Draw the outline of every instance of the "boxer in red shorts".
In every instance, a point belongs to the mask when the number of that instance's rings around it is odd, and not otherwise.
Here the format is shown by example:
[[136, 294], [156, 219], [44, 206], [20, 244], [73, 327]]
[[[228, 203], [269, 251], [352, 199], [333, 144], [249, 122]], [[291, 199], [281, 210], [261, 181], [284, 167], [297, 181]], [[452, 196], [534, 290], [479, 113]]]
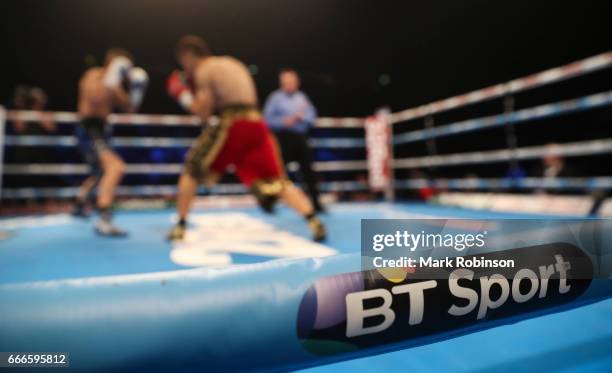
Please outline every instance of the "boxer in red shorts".
[[262, 208], [267, 211], [272, 211], [275, 202], [280, 198], [289, 206], [305, 217], [315, 241], [325, 240], [326, 233], [322, 223], [315, 214], [313, 207], [306, 195], [286, 178], [278, 147], [259, 110], [255, 85], [246, 66], [235, 58], [227, 56], [213, 56], [204, 41], [196, 36], [188, 35], [182, 37], [177, 44], [176, 56], [184, 71], [174, 71], [168, 79], [167, 86], [168, 92], [185, 110], [199, 116], [206, 124], [213, 111], [218, 111], [220, 119], [218, 123], [208, 125], [194, 143], [187, 155], [184, 168], [179, 179], [177, 205], [179, 220], [167, 237], [171, 240], [181, 240], [184, 236], [188, 212], [200, 181], [210, 185], [218, 181], [230, 165], [235, 167], [236, 173], [241, 182], [250, 188]]

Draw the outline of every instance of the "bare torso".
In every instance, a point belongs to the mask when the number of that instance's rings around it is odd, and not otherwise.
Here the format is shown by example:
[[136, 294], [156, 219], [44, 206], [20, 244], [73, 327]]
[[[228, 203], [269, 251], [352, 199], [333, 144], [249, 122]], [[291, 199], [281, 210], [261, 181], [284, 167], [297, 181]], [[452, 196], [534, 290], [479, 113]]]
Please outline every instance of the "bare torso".
[[214, 105], [214, 109], [221, 110], [229, 106], [240, 105], [246, 105], [253, 106], [257, 105], [257, 95], [254, 82], [246, 66], [241, 62], [233, 57], [225, 56], [213, 56], [205, 59], [199, 64], [195, 73], [195, 81], [198, 89], [205, 89], [210, 90]]
[[112, 112], [113, 108], [113, 97], [112, 93], [103, 83], [104, 69], [99, 67], [88, 69], [83, 75], [79, 83], [79, 91], [78, 112], [81, 117], [95, 117], [104, 118]]

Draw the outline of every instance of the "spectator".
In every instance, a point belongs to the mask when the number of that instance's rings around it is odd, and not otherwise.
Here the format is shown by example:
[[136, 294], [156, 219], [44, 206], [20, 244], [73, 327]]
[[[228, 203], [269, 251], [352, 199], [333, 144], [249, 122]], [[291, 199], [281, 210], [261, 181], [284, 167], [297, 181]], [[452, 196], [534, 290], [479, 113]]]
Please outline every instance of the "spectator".
[[559, 145], [554, 143], [550, 143], [546, 145], [546, 149], [541, 161], [541, 165], [535, 170], [535, 176], [542, 178], [542, 187], [535, 192], [539, 193], [552, 193], [556, 191], [562, 191], [563, 189], [546, 188], [546, 187], [556, 183], [563, 178], [575, 176], [574, 172], [566, 163], [565, 159], [562, 157]]
[[[47, 104], [48, 99], [46, 94], [41, 88], [25, 86], [24, 85], [16, 87], [13, 100], [13, 107], [17, 110], [22, 110], [43, 111]], [[15, 120], [12, 124], [15, 133], [25, 135], [39, 135], [48, 133], [52, 133], [56, 131], [56, 125], [50, 117], [43, 116], [40, 121], [26, 121], [19, 119]]]
[[[18, 110], [44, 111], [47, 103], [47, 96], [41, 88], [21, 85], [16, 87], [13, 98], [12, 108]], [[12, 128], [15, 134], [22, 136], [29, 135], [42, 135], [55, 132], [57, 127], [50, 116], [43, 115], [40, 120], [29, 121], [18, 119], [12, 121]], [[48, 149], [44, 149], [27, 146], [19, 146], [14, 148], [13, 154], [16, 161], [21, 164], [34, 163], [38, 163], [43, 159], [50, 159]], [[25, 206], [30, 209], [39, 204], [43, 200], [40, 198], [29, 198], [24, 200]]]
[[565, 161], [561, 154], [559, 145], [552, 143], [546, 146], [546, 151], [542, 159], [542, 167], [539, 176], [547, 179], [551, 179], [574, 176], [572, 170], [567, 166]]

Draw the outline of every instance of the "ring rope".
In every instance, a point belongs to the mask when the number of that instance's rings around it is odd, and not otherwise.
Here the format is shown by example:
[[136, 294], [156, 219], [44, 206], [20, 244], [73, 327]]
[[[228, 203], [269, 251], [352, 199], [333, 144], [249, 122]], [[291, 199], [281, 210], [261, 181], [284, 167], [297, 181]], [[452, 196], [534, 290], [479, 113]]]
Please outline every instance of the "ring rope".
[[[7, 188], [3, 190], [4, 197], [13, 199], [22, 198], [72, 198], [76, 197], [79, 191], [79, 187], [55, 187], [33, 188], [22, 187], [24, 188]], [[118, 186], [117, 191], [118, 196], [174, 196], [177, 190], [175, 185], [140, 185], [138, 186]], [[369, 186], [365, 183], [353, 181], [347, 181], [337, 182], [322, 182], [319, 186], [323, 192], [340, 191], [351, 191], [368, 190]], [[207, 193], [227, 195], [248, 193], [248, 189], [241, 184], [231, 184], [220, 184], [210, 187], [200, 187], [197, 192], [201, 194]]]
[[[498, 178], [476, 179], [439, 179], [435, 180], [421, 179], [415, 179], [399, 180], [394, 183], [397, 189], [420, 189], [426, 187], [431, 187], [440, 189], [473, 190], [497, 190], [501, 188], [534, 189], [538, 188], [560, 190], [571, 190], [582, 189], [586, 190], [599, 189], [612, 190], [612, 177], [568, 178], [552, 179], [531, 177], [522, 179]], [[24, 198], [74, 198], [78, 192], [78, 187], [25, 188], [8, 188], [3, 191], [4, 197], [13, 199]], [[139, 186], [120, 186], [116, 193], [121, 196], [173, 196], [176, 192], [176, 186], [164, 185], [143, 185]], [[367, 184], [353, 181], [346, 181], [342, 182], [321, 182], [320, 189], [325, 192], [340, 191], [362, 191], [370, 189]], [[247, 192], [246, 188], [240, 184], [219, 184], [219, 185], [207, 188], [199, 188], [198, 193], [205, 193], [229, 195], [234, 194], [243, 194]]]
[[526, 189], [535, 189], [539, 188], [563, 190], [572, 189], [612, 189], [612, 177], [598, 177], [576, 178], [574, 177], [562, 178], [527, 177], [525, 178], [478, 178], [456, 179], [413, 179], [399, 180], [395, 182], [395, 187], [401, 189], [418, 189], [426, 187], [431, 187], [441, 189], [467, 189], [494, 190], [511, 188]]
[[[9, 164], [5, 165], [4, 173], [14, 175], [77, 175], [89, 173], [89, 166], [85, 164], [44, 163], [31, 163], [27, 164]], [[126, 164], [126, 174], [148, 174], [152, 173], [161, 174], [179, 174], [183, 168], [183, 164]], [[346, 171], [357, 170], [367, 170], [367, 165], [366, 161], [325, 161], [321, 162], [314, 162], [313, 167], [315, 171], [324, 172]]]
[[[508, 149], [489, 151], [474, 152], [432, 156], [398, 159], [394, 159], [393, 168], [415, 168], [439, 166], [451, 166], [469, 164], [480, 164], [507, 161], [513, 159], [537, 159], [547, 154], [551, 150], [546, 146], [532, 146], [519, 148], [514, 150]], [[559, 155], [569, 157], [612, 153], [612, 138], [607, 139], [593, 140], [561, 144], [557, 145], [555, 152]]]
[[590, 73], [607, 68], [612, 66], [612, 51], [610, 51], [565, 65], [492, 86], [470, 92], [390, 114], [390, 123], [393, 124], [423, 117], [444, 111], [512, 94], [542, 86], [551, 84]]
[[[390, 114], [390, 120], [391, 124], [425, 116], [498, 97], [553, 83], [597, 71], [612, 66], [612, 51], [610, 51], [565, 65], [503, 83], [416, 107]], [[108, 119], [109, 123], [119, 125], [130, 124], [153, 125], [175, 125], [196, 126], [201, 124], [199, 117], [188, 115], [127, 114], [111, 114]], [[15, 110], [9, 110], [6, 115], [6, 119], [13, 120], [19, 119], [29, 121], [35, 121], [45, 119], [51, 119], [59, 123], [74, 123], [79, 121], [78, 113], [71, 112], [46, 112]], [[328, 117], [322, 117], [317, 119], [315, 126], [325, 128], [343, 127], [348, 128], [363, 127], [365, 118], [353, 117], [340, 118]]]
[[[171, 126], [201, 126], [201, 121], [198, 117], [190, 115], [171, 115], [149, 114], [109, 114], [107, 121], [113, 125], [147, 125], [156, 126], [160, 125]], [[52, 120], [57, 123], [74, 124], [80, 122], [80, 116], [74, 112], [45, 112], [25, 110], [7, 110], [6, 119], [12, 121], [16, 120], [31, 121]], [[366, 119], [350, 117], [340, 118], [322, 117], [315, 120], [315, 127], [322, 128], [362, 128]], [[218, 117], [214, 116], [208, 120], [212, 123], [218, 121]]]
[[[570, 178], [551, 179], [545, 178], [530, 177], [521, 179], [500, 178], [472, 179], [439, 179], [435, 180], [423, 179], [414, 179], [398, 180], [394, 183], [397, 189], [418, 189], [426, 187], [432, 187], [440, 189], [465, 189], [494, 190], [502, 188], [534, 189], [541, 188], [558, 190], [591, 189], [612, 189], [612, 177]], [[74, 198], [78, 192], [78, 187], [25, 188], [8, 188], [3, 191], [5, 198]], [[142, 185], [140, 186], [120, 186], [116, 193], [121, 196], [173, 196], [176, 192], [176, 185]], [[370, 189], [366, 183], [353, 181], [345, 181], [341, 182], [321, 182], [320, 189], [325, 192], [338, 191], [361, 191]], [[246, 188], [240, 184], [221, 184], [207, 188], [201, 187], [198, 193], [225, 194], [242, 194], [247, 192]]]
[[[193, 138], [153, 137], [124, 137], [116, 136], [111, 139], [111, 145], [118, 147], [154, 147], [158, 148], [165, 147], [189, 147], [193, 142]], [[50, 146], [73, 147], [79, 144], [75, 136], [34, 135], [7, 135], [5, 138], [5, 145], [12, 146], [30, 146], [34, 147], [43, 146]], [[330, 138], [328, 139], [313, 139], [309, 140], [309, 146], [316, 148], [346, 148], [365, 147], [365, 140], [358, 138]]]
[[612, 105], [612, 91], [608, 91], [601, 93], [585, 96], [579, 98], [551, 103], [523, 109], [508, 113], [466, 120], [449, 124], [421, 130], [412, 131], [400, 134], [394, 136], [393, 143], [396, 145], [426, 140], [434, 138], [453, 135], [500, 126], [510, 123], [514, 124], [566, 114]]

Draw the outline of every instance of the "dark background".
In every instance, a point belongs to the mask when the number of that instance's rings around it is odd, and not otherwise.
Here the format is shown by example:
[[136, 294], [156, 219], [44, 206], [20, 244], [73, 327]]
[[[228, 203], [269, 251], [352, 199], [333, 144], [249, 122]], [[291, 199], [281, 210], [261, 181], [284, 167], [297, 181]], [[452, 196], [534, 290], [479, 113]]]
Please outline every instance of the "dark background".
[[[140, 65], [149, 71], [152, 82], [142, 110], [149, 113], [180, 112], [179, 108], [165, 95], [164, 84], [167, 74], [174, 68], [173, 49], [176, 40], [182, 33], [196, 33], [206, 38], [216, 53], [233, 55], [259, 68], [255, 77], [262, 99], [276, 87], [276, 71], [283, 66], [293, 66], [301, 72], [305, 89], [324, 116], [369, 115], [380, 105], [386, 104], [397, 110], [504, 81], [612, 49], [612, 2], [608, 0], [596, 1], [550, 1], [546, 0], [505, 2], [485, 0], [407, 1], [317, 0], [288, 1], [284, 0], [218, 0], [107, 0], [103, 1], [31, 0], [5, 0], [0, 3], [2, 46], [0, 77], [0, 103], [7, 104], [16, 84], [29, 84], [42, 87], [50, 95], [50, 110], [76, 110], [76, 82], [94, 56], [99, 63], [106, 48], [119, 45], [132, 51]], [[382, 74], [389, 74], [390, 84], [381, 86], [379, 79]]]

